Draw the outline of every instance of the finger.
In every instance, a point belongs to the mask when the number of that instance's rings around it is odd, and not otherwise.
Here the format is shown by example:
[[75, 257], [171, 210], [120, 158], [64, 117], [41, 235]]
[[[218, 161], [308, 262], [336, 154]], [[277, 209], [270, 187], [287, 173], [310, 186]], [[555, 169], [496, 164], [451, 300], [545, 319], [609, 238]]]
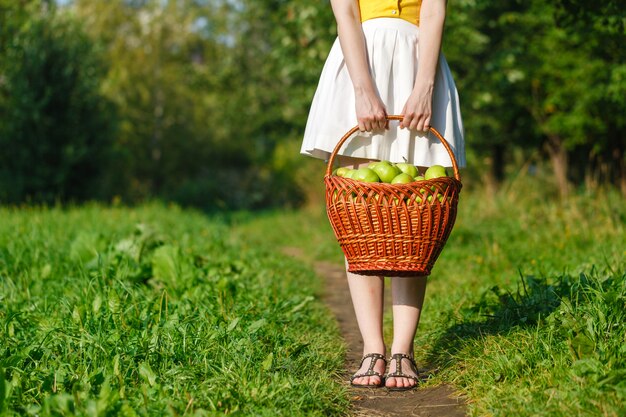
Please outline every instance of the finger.
[[416, 128], [419, 131], [424, 131], [428, 130], [429, 123], [430, 121], [430, 115], [422, 115], [420, 118], [419, 122], [417, 123]]
[[365, 132], [366, 130], [366, 128], [365, 124], [363, 120], [359, 120], [358, 123], [359, 129], [361, 132]]
[[380, 114], [377, 121], [377, 128], [381, 130], [385, 129], [387, 122], [386, 114], [384, 113], [380, 113]]
[[404, 128], [410, 128], [411, 124], [414, 122], [414, 118], [413, 114], [409, 113], [407, 114], [405, 114], [403, 119], [401, 123], [401, 127]]
[[404, 128], [405, 124], [404, 125], [404, 120], [406, 117], [406, 103], [403, 108], [401, 113], [399, 113], [405, 116], [400, 120], [399, 126], [401, 129]]
[[431, 118], [432, 117], [428, 116], [425, 121], [424, 130], [426, 131], [430, 130], [431, 124]]
[[422, 117], [418, 116], [414, 118], [413, 118], [409, 127], [410, 127], [411, 130], [416, 130], [419, 124], [420, 124], [421, 118]]

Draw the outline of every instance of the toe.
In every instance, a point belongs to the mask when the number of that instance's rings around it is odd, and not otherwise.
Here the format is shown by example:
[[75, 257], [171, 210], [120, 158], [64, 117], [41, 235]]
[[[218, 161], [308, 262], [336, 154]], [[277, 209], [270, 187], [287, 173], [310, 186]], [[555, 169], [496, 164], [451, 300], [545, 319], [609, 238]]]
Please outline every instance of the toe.
[[369, 384], [372, 385], [378, 385], [380, 384], [380, 380], [379, 377], [375, 376], [373, 376], [369, 378]]

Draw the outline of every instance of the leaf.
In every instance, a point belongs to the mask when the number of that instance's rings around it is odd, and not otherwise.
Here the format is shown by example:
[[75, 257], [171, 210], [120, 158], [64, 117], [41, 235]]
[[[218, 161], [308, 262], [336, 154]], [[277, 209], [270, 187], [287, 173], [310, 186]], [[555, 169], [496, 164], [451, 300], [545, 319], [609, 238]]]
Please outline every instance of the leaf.
[[120, 354], [118, 354], [114, 357], [113, 364], [113, 372], [116, 377], [120, 377]]
[[127, 256], [135, 261], [139, 260], [140, 249], [136, 242], [134, 238], [127, 238], [120, 241], [115, 245], [114, 250], [119, 254]]
[[152, 260], [152, 267], [153, 277], [161, 281], [168, 282], [174, 282], [177, 277], [177, 263], [178, 265], [180, 256], [177, 248], [170, 245], [164, 245], [155, 250]]
[[151, 387], [155, 385], [157, 376], [156, 375], [151, 368], [148, 362], [142, 362], [139, 366], [139, 372], [142, 377], [148, 382]]
[[45, 279], [49, 277], [52, 270], [52, 266], [48, 263], [42, 267], [40, 275], [41, 279]]
[[163, 282], [171, 284], [183, 281], [193, 276], [193, 269], [190, 263], [181, 253], [180, 248], [170, 245], [163, 245], [156, 249], [152, 257], [152, 276], [156, 279]]
[[264, 371], [268, 371], [271, 369], [273, 362], [273, 352], [270, 352], [268, 356], [266, 358], [262, 363], [262, 368]]
[[102, 298], [99, 293], [94, 299], [92, 304], [93, 312], [97, 315], [101, 307], [102, 303]]
[[252, 323], [248, 328], [248, 332], [250, 333], [254, 333], [262, 327], [267, 323], [267, 320], [263, 318], [264, 319], [260, 319]]
[[233, 331], [236, 327], [240, 320], [240, 318], [238, 317], [233, 320], [232, 321], [229, 325], [227, 329], [227, 332], [229, 332]]
[[297, 312], [307, 305], [307, 304], [313, 300], [314, 300], [314, 297], [312, 296], [307, 296], [302, 302], [292, 308], [290, 312], [292, 314]]
[[84, 264], [88, 263], [98, 256], [99, 236], [94, 233], [83, 232], [77, 235], [72, 242], [70, 246], [70, 258], [74, 261]]

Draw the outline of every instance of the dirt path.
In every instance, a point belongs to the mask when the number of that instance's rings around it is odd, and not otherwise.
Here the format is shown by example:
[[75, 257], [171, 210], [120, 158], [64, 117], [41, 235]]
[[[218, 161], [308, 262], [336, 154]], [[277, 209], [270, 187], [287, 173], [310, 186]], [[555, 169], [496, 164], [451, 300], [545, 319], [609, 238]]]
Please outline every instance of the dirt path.
[[[456, 395], [450, 386], [443, 385], [434, 387], [423, 388], [407, 392], [390, 392], [385, 389], [359, 389], [350, 387], [355, 414], [359, 417], [400, 416], [434, 417], [466, 417], [464, 401]], [[316, 273], [325, 280], [324, 300], [335, 316], [347, 345], [346, 366], [344, 372], [344, 379], [347, 385], [352, 372], [358, 368], [362, 354], [361, 340], [350, 298], [345, 272], [340, 266], [326, 262], [319, 262], [315, 264]], [[285, 252], [292, 256], [300, 257], [300, 251], [296, 248], [286, 248]], [[428, 370], [420, 369], [421, 373], [427, 374]], [[386, 302], [387, 307], [391, 304]]]

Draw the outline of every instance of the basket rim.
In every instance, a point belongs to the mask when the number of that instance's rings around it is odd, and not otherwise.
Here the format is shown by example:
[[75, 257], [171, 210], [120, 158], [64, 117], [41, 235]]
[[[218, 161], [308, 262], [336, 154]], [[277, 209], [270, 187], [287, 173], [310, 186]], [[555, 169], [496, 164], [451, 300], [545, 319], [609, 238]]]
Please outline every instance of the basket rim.
[[[456, 158], [450, 145], [439, 131], [430, 125], [429, 132], [433, 133], [441, 142], [448, 153], [452, 163], [453, 174], [455, 179], [461, 182], [461, 178]], [[338, 152], [344, 143], [355, 133], [359, 130], [359, 126], [357, 125], [344, 134], [344, 135], [339, 141], [331, 153], [328, 162], [325, 177], [331, 176], [333, 164]], [[387, 115], [386, 118], [388, 121], [395, 120], [399, 121], [404, 119], [404, 115]]]

